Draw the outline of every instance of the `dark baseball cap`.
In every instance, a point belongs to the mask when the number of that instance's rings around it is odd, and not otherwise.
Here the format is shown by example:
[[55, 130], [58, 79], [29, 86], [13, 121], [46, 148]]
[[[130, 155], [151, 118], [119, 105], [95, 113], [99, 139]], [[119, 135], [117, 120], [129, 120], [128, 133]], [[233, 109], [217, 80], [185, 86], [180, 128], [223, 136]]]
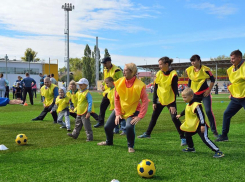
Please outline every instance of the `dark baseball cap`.
[[106, 57], [102, 59], [101, 63], [106, 63], [107, 61], [111, 61], [111, 58], [110, 57]]

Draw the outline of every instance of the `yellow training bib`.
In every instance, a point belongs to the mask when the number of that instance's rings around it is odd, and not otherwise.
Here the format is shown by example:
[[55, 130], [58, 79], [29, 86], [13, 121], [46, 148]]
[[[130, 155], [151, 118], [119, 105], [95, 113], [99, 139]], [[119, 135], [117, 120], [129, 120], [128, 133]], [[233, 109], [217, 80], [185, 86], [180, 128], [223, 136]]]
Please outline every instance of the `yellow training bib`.
[[58, 96], [56, 99], [55, 105], [56, 104], [58, 106], [57, 113], [62, 112], [60, 111], [64, 110], [67, 106], [68, 108], [70, 99], [69, 97], [61, 98]]
[[156, 76], [155, 83], [158, 84], [157, 93], [158, 98], [160, 103], [163, 105], [168, 105], [173, 102], [175, 101], [175, 94], [173, 90], [172, 89], [172, 81], [173, 77], [177, 75], [177, 72], [174, 70], [171, 71], [169, 75], [165, 75], [161, 70], [157, 72]]
[[192, 89], [194, 93], [198, 92], [201, 87], [206, 80], [207, 79], [211, 77], [206, 73], [206, 71], [210, 71], [210, 68], [206, 66], [202, 65], [199, 71], [195, 71], [194, 68], [194, 66], [191, 66], [186, 69], [186, 74], [187, 72], [188, 77], [191, 81], [191, 89]]
[[50, 87], [46, 87], [45, 85], [41, 87], [41, 95], [45, 97], [44, 101], [43, 102], [47, 108], [49, 106], [53, 103], [54, 97], [54, 88], [58, 87], [57, 86], [53, 84], [52, 83]]
[[232, 96], [232, 97], [237, 98], [244, 98], [245, 96], [245, 64], [244, 61], [238, 70], [234, 71], [234, 66], [231, 66], [227, 71], [228, 76], [231, 83], [232, 84], [228, 86], [228, 90], [229, 90]]
[[122, 117], [125, 119], [134, 114], [136, 110], [139, 103], [140, 99], [141, 92], [145, 85], [142, 81], [136, 78], [132, 87], [128, 88], [127, 89], [126, 83], [126, 79], [127, 78], [123, 77], [114, 82], [117, 93], [119, 94], [121, 107]]

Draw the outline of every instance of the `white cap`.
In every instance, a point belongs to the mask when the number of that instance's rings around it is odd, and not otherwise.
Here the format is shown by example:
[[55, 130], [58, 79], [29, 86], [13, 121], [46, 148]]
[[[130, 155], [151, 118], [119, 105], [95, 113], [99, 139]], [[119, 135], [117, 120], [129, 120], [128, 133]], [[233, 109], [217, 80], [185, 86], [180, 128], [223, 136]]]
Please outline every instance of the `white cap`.
[[65, 95], [66, 93], [66, 88], [64, 87], [59, 88], [62, 89], [64, 93]]
[[89, 83], [87, 79], [85, 78], [83, 78], [79, 80], [80, 81], [75, 83], [79, 84], [84, 84], [89, 85]]

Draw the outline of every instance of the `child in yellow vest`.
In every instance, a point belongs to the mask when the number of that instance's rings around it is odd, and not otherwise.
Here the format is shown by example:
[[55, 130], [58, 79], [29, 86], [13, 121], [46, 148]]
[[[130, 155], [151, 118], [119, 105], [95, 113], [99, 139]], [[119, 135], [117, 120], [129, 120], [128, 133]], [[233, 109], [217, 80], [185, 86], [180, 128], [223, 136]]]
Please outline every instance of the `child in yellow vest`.
[[91, 111], [92, 113], [92, 97], [88, 90], [87, 91], [87, 87], [89, 84], [88, 80], [85, 78], [81, 78], [77, 84], [79, 84], [80, 89], [81, 90], [76, 93], [77, 103], [77, 115], [75, 123], [75, 127], [72, 133], [67, 133], [67, 135], [74, 138], [75, 139], [77, 139], [79, 135], [83, 125], [84, 125], [85, 131], [87, 136], [87, 140], [85, 141], [92, 141], [93, 139], [93, 133], [91, 128], [90, 115]]
[[[50, 113], [51, 113], [57, 110], [58, 116], [57, 122], [62, 126], [59, 128], [65, 128], [68, 130], [66, 131], [71, 131], [70, 126], [69, 110], [69, 106], [71, 102], [71, 107], [73, 107], [73, 105], [71, 101], [70, 103], [70, 98], [66, 96], [66, 91], [64, 87], [59, 89], [59, 95], [56, 99], [55, 104], [51, 110]], [[63, 121], [63, 117], [65, 117], [65, 124]]]
[[[78, 91], [76, 83], [73, 79], [71, 82], [70, 80], [69, 87], [69, 91], [67, 91], [66, 95], [70, 98], [74, 106], [74, 107], [72, 110], [70, 107], [70, 116], [73, 116], [71, 117], [76, 118], [77, 114], [76, 112], [77, 110], [77, 101], [76, 94], [79, 90]], [[93, 107], [92, 108], [92, 112], [90, 114], [97, 122], [99, 117], [96, 113], [95, 114]]]
[[[108, 77], [105, 79], [105, 83], [106, 85], [109, 89], [107, 96], [107, 98], [108, 98], [110, 102], [110, 106], [109, 110], [111, 111], [114, 110], [114, 98], [115, 92], [114, 81], [112, 77]], [[126, 122], [124, 118], [120, 123], [120, 128], [121, 126], [120, 130], [122, 130], [122, 133], [119, 135], [125, 135], [126, 133]], [[114, 133], [117, 134], [119, 133], [119, 125], [116, 125], [115, 129], [114, 127]]]
[[185, 115], [185, 122], [180, 126], [180, 130], [185, 131], [186, 140], [188, 147], [182, 151], [186, 152], [195, 152], [194, 144], [192, 138], [192, 136], [198, 133], [202, 140], [211, 150], [215, 152], [215, 153], [213, 157], [217, 158], [225, 156], [224, 155], [219, 149], [208, 137], [208, 127], [209, 127], [205, 121], [205, 116], [203, 112], [202, 105], [200, 102], [195, 101], [194, 97], [194, 93], [191, 88], [186, 88], [182, 93], [182, 97], [184, 101], [184, 102], [188, 103], [186, 106], [185, 110], [180, 113], [182, 114], [175, 116], [179, 119], [180, 117]]

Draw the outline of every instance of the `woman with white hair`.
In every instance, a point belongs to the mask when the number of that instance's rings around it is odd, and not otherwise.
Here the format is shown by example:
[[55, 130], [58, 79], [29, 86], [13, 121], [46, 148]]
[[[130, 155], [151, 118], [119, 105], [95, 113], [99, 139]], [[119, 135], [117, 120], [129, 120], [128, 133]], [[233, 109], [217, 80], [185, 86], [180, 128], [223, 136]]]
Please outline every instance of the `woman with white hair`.
[[[148, 97], [146, 91], [146, 87], [144, 83], [136, 77], [137, 71], [137, 66], [133, 63], [128, 63], [130, 64], [125, 64], [124, 71], [123, 70], [124, 77], [121, 78], [114, 82], [115, 86], [115, 98], [114, 102], [115, 108], [109, 117], [104, 127], [107, 139], [108, 140], [98, 143], [98, 145], [113, 145], [113, 130], [124, 118], [126, 121], [126, 130], [128, 145], [128, 152], [132, 153], [136, 151], [134, 150], [135, 136], [135, 126], [145, 115], [147, 111], [148, 105]], [[142, 105], [140, 102], [141, 99]]]

